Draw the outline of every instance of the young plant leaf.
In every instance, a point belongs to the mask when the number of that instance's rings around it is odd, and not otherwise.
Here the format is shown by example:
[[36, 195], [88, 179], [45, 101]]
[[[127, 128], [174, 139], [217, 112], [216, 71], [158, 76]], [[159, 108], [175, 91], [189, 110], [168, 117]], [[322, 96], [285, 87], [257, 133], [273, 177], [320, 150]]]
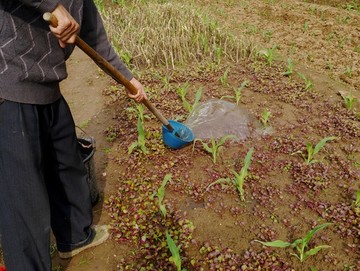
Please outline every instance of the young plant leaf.
[[181, 271], [181, 265], [180, 248], [176, 246], [175, 242], [173, 240], [169, 234], [167, 230], [166, 231], [166, 237], [168, 246], [172, 255], [171, 259], [175, 266], [176, 266], [177, 270], [177, 271]]
[[283, 240], [277, 240], [269, 242], [264, 242], [257, 240], [255, 240], [255, 241], [260, 243], [266, 246], [272, 247], [285, 248], [290, 246], [291, 244], [292, 243], [281, 241]]
[[338, 137], [332, 136], [330, 137], [323, 138], [316, 146], [315, 146], [313, 154], [315, 155], [323, 148], [325, 144], [329, 141], [335, 140]]
[[303, 239], [303, 243], [304, 241], [307, 245], [308, 243], [312, 238], [315, 234], [316, 233], [320, 230], [332, 224], [333, 223], [325, 223], [320, 225], [319, 225], [314, 228], [308, 232], [308, 233]]
[[322, 249], [329, 248], [332, 246], [325, 245], [321, 245], [319, 246], [318, 246], [309, 250], [308, 251], [304, 253], [304, 257], [303, 261], [304, 260], [309, 256], [311, 256], [316, 254]]

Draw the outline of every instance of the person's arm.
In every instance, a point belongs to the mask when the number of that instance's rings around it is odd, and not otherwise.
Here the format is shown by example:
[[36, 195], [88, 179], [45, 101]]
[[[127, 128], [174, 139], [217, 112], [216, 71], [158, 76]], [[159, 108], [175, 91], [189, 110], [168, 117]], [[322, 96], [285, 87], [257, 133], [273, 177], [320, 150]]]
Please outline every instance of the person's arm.
[[80, 37], [119, 71], [128, 80], [137, 88], [138, 92], [136, 95], [133, 95], [128, 92], [127, 93], [129, 97], [139, 102], [147, 98], [146, 94], [142, 85], [138, 80], [134, 78], [132, 74], [116, 53], [113, 47], [110, 43], [108, 39], [106, 31], [105, 31], [102, 19], [93, 1], [94, 0], [84, 0], [83, 15], [83, 19], [81, 28], [79, 36]]
[[38, 10], [41, 15], [47, 12], [52, 12], [56, 17], [59, 24], [55, 27], [50, 27], [50, 29], [55, 36], [59, 39], [59, 44], [63, 49], [67, 43], [75, 43], [75, 36], [79, 30], [79, 25], [66, 9], [61, 5], [59, 0], [20, 0], [23, 4]]
[[20, 1], [26, 5], [35, 9], [39, 10], [40, 13], [51, 12], [59, 5], [60, 1], [61, 0], [18, 0]]

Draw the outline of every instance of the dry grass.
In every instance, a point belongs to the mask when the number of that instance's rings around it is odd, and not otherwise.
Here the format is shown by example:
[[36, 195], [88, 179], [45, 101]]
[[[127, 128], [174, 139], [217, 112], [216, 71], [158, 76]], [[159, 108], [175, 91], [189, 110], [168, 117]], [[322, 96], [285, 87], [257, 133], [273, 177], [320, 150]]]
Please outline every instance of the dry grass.
[[235, 36], [220, 27], [217, 22], [191, 5], [177, 2], [159, 3], [159, 1], [138, 1], [140, 0], [124, 5], [119, 4], [113, 5], [111, 9], [107, 8], [102, 10], [102, 14], [109, 36], [117, 51], [126, 64], [135, 66], [136, 68], [147, 67], [155, 67], [164, 66], [168, 68], [173, 68], [185, 65], [190, 63], [194, 65], [199, 63], [210, 62], [221, 63], [225, 58], [236, 62], [243, 58], [251, 56], [255, 54], [254, 46], [252, 42]]

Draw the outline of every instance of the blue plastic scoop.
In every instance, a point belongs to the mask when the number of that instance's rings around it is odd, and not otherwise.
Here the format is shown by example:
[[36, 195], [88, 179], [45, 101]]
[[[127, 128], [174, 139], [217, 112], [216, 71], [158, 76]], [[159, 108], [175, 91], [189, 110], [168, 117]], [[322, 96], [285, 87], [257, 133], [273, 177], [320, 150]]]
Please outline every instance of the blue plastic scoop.
[[173, 129], [172, 131], [168, 129], [168, 126], [163, 125], [162, 127], [163, 139], [164, 143], [169, 147], [175, 149], [179, 149], [191, 143], [194, 139], [194, 135], [191, 129], [185, 125], [181, 123], [172, 120], [168, 120], [169, 123]]

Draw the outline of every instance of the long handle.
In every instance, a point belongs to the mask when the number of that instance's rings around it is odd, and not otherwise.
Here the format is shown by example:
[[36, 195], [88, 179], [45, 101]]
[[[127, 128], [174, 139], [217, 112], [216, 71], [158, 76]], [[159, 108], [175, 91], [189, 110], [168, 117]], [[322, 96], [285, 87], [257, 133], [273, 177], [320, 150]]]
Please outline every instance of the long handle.
[[[137, 94], [137, 90], [130, 81], [125, 78], [120, 72], [105, 59], [92, 48], [84, 41], [80, 37], [76, 36], [75, 44], [85, 53], [105, 72], [109, 75], [115, 80], [119, 83], [123, 84], [129, 91], [133, 95]], [[146, 99], [141, 102], [157, 117], [157, 119], [172, 133], [174, 129], [170, 124], [167, 119], [163, 117], [163, 116], [154, 106], [149, 100]], [[48, 22], [51, 26], [56, 27], [58, 24], [57, 18], [51, 13], [48, 12], [43, 14], [43, 19]]]

